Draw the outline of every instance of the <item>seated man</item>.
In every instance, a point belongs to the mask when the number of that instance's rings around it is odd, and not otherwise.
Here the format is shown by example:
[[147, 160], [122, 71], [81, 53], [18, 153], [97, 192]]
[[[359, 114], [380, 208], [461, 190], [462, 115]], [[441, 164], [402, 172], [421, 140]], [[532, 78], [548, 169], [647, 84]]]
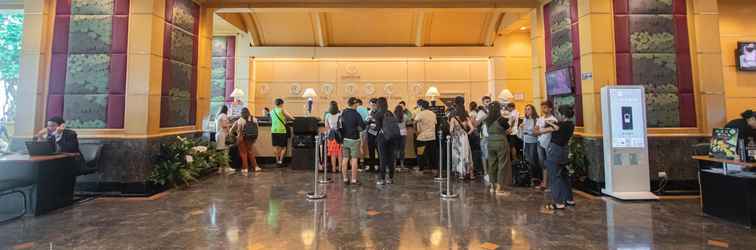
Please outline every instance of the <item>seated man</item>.
[[75, 131], [65, 128], [65, 121], [61, 117], [55, 116], [57, 117], [52, 117], [47, 120], [47, 127], [39, 132], [37, 134], [35, 139], [42, 140], [46, 140], [56, 145], [56, 151], [64, 153], [80, 153], [79, 146], [78, 137]]
[[725, 125], [726, 128], [737, 128], [739, 132], [738, 136], [740, 140], [741, 138], [745, 144], [748, 145], [752, 143], [756, 144], [756, 112], [750, 109], [741, 113], [741, 118], [732, 120]]

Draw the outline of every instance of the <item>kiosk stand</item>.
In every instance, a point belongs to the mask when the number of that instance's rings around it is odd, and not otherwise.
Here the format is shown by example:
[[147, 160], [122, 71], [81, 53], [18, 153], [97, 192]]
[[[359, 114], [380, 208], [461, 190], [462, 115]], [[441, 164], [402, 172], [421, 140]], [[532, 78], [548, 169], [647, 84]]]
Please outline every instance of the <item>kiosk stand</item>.
[[631, 86], [626, 85], [622, 86], [606, 86], [601, 89], [601, 96], [603, 128], [603, 144], [605, 179], [605, 187], [601, 192], [620, 200], [658, 200], [657, 196], [650, 192], [650, 185], [646, 117], [646, 108], [644, 87], [635, 85]]

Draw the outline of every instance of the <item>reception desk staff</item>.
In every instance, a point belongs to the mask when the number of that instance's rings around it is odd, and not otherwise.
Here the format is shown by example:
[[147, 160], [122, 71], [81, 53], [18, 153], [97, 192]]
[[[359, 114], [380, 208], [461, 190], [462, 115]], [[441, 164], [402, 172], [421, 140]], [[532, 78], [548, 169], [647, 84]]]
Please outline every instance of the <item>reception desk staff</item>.
[[724, 126], [727, 128], [735, 128], [739, 130], [739, 139], [742, 139], [745, 144], [748, 145], [752, 143], [756, 144], [756, 112], [750, 109], [741, 113], [741, 118], [735, 119], [729, 122]]
[[60, 117], [56, 116], [48, 119], [46, 128], [39, 131], [36, 136], [36, 139], [42, 140], [46, 140], [56, 145], [56, 151], [64, 153], [80, 153], [78, 137], [75, 131], [66, 128], [64, 119]]

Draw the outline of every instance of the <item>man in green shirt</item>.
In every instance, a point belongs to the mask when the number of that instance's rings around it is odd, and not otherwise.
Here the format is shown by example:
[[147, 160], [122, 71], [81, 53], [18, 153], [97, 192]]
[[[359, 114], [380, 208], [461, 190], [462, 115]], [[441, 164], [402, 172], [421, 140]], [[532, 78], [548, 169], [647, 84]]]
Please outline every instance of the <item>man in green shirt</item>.
[[275, 101], [275, 107], [270, 113], [271, 125], [272, 141], [272, 145], [274, 148], [274, 152], [276, 159], [277, 164], [280, 168], [283, 164], [283, 158], [286, 153], [286, 151], [288, 144], [288, 135], [286, 125], [286, 120], [292, 120], [293, 116], [284, 109], [284, 100], [278, 97]]

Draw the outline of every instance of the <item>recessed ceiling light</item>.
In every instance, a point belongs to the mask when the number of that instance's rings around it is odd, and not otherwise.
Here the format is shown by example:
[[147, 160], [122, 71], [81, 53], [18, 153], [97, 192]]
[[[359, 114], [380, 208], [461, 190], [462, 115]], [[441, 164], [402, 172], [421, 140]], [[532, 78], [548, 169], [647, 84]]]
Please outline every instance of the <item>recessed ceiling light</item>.
[[524, 30], [522, 31], [529, 29], [527, 28], [529, 27], [524, 26], [520, 27], [520, 30]]

